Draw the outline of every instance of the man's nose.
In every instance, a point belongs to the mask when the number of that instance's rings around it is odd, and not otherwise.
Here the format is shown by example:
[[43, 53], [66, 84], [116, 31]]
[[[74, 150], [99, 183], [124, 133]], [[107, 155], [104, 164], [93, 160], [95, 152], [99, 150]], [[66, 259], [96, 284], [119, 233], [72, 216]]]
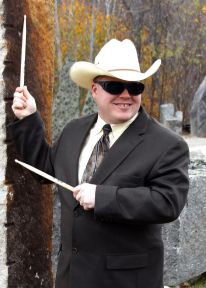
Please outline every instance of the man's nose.
[[123, 92], [119, 95], [119, 97], [130, 98], [131, 96], [126, 88], [125, 88]]

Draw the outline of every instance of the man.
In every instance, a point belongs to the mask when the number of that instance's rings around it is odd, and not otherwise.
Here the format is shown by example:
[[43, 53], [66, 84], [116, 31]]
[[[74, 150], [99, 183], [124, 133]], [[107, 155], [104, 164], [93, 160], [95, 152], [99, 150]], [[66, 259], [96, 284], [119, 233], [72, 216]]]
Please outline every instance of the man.
[[[188, 189], [188, 147], [182, 138], [163, 127], [150, 117], [141, 106], [141, 94], [145, 87], [140, 81], [154, 74], [158, 69], [161, 63], [158, 59], [145, 73], [141, 73], [136, 50], [133, 43], [129, 40], [119, 41], [112, 38], [100, 51], [95, 60], [95, 64], [84, 62], [78, 62], [73, 65], [70, 72], [71, 79], [80, 86], [91, 90], [98, 107], [98, 114], [94, 114], [71, 121], [64, 129], [59, 139], [52, 148], [45, 141], [42, 121], [37, 111], [34, 99], [25, 87], [16, 89], [12, 109], [19, 120], [11, 125], [17, 148], [24, 161], [42, 170], [75, 187], [73, 193], [63, 188], [59, 187], [62, 208], [61, 215], [61, 247], [56, 284], [56, 288], [118, 288], [163, 288], [163, 245], [161, 237], [161, 224], [175, 220], [179, 215], [186, 201]], [[106, 130], [103, 135], [102, 128], [106, 124]], [[99, 161], [100, 153], [103, 160]]]

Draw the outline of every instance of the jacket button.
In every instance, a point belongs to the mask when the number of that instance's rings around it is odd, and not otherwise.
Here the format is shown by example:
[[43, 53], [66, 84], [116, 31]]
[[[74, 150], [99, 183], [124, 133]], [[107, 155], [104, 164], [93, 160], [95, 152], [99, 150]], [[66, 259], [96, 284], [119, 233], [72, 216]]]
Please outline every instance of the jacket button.
[[72, 250], [74, 254], [77, 254], [78, 253], [78, 249], [75, 247], [73, 247]]

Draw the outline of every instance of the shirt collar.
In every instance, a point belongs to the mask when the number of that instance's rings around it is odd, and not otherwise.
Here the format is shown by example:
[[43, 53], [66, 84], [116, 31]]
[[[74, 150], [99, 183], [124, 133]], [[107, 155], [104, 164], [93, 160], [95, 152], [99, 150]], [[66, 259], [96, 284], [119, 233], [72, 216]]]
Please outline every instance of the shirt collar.
[[97, 121], [94, 126], [93, 128], [93, 132], [95, 136], [96, 135], [100, 133], [101, 133], [102, 129], [105, 124], [108, 124], [98, 115]]
[[111, 124], [112, 132], [114, 138], [115, 138], [122, 134], [129, 126], [136, 118], [137, 118], [138, 114], [137, 112], [132, 118], [125, 122], [117, 124]]
[[[112, 129], [112, 133], [114, 137], [118, 134], [122, 132], [127, 129], [130, 124], [137, 118], [138, 114], [138, 111], [132, 118], [125, 122], [117, 124], [110, 124]], [[100, 116], [99, 114], [97, 120], [97, 121], [94, 126], [92, 130], [93, 130], [92, 133], [94, 135], [96, 135], [102, 132], [102, 129], [105, 124], [107, 124]]]

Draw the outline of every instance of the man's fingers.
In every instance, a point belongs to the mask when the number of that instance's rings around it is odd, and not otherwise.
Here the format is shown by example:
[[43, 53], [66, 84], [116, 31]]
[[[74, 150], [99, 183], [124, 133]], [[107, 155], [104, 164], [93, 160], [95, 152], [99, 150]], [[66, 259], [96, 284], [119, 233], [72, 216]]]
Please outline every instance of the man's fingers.
[[93, 208], [94, 208], [95, 201], [96, 185], [87, 183], [84, 183], [80, 185], [75, 187], [73, 193], [74, 198], [77, 200], [84, 209], [85, 210], [89, 210]]
[[27, 100], [31, 95], [27, 89], [27, 86], [24, 86], [23, 89], [23, 93]]
[[80, 203], [81, 206], [84, 206], [85, 204], [83, 200], [81, 199], [79, 203]]
[[80, 191], [76, 196], [77, 197], [75, 197], [77, 201], [78, 201], [82, 200], [80, 201], [84, 200], [82, 199], [82, 195]]
[[12, 109], [15, 115], [18, 119], [22, 119], [32, 114], [37, 111], [36, 104], [34, 97], [29, 93], [26, 86], [22, 87], [17, 87], [14, 93], [13, 98]]
[[17, 87], [15, 91], [14, 96], [16, 93], [16, 96], [19, 92], [23, 97], [25, 97], [26, 100], [29, 98], [30, 94], [28, 90], [27, 91], [27, 86], [22, 87], [24, 88], [20, 87]]
[[14, 95], [13, 101], [14, 103], [20, 101], [26, 103], [26, 98], [21, 94], [16, 92]]
[[78, 201], [80, 201], [82, 194], [80, 190], [80, 186], [76, 186], [74, 189], [73, 194], [74, 198]]
[[23, 92], [23, 88], [21, 87], [17, 87], [15, 91], [19, 93], [22, 93]]
[[76, 186], [75, 188], [74, 186], [73, 195], [76, 199], [76, 195], [79, 193], [80, 189], [80, 186]]
[[12, 107], [15, 109], [25, 109], [27, 105], [26, 101], [24, 99], [16, 97], [17, 98], [14, 98]]
[[16, 104], [14, 105], [13, 103], [12, 108], [14, 110], [20, 110], [25, 109], [24, 104]]
[[24, 94], [19, 92], [15, 92], [14, 95], [13, 102], [19, 101], [20, 100], [25, 102], [26, 104], [27, 99]]

